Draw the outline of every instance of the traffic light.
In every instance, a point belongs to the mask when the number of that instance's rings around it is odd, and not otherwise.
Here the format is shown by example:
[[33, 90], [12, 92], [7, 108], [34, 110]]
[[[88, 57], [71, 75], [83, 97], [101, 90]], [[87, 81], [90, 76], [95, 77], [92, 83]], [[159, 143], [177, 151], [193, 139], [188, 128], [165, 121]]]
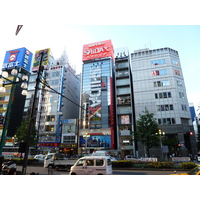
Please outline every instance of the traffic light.
[[188, 134], [192, 135], [195, 133], [191, 132]]
[[25, 153], [26, 149], [26, 142], [20, 142], [19, 144], [19, 148], [18, 152], [21, 153]]

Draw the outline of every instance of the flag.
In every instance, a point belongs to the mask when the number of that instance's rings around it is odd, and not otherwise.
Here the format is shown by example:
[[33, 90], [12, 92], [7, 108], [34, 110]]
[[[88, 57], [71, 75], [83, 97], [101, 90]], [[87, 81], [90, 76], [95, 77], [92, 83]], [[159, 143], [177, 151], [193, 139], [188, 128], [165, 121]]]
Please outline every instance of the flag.
[[23, 25], [18, 25], [17, 28], [15, 35], [17, 35], [21, 29]]

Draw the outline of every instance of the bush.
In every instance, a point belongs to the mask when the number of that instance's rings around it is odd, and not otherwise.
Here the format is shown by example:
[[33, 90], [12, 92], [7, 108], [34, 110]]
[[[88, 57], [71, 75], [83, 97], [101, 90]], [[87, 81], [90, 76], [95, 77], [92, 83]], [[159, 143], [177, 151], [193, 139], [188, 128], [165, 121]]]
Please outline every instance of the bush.
[[180, 166], [182, 169], [192, 169], [197, 166], [196, 165], [194, 162], [187, 162], [185, 163], [181, 163]]
[[112, 165], [114, 168], [119, 168], [117, 167], [123, 168], [132, 167], [133, 166], [133, 162], [132, 161], [122, 160], [120, 161], [114, 161], [113, 160]]
[[113, 161], [112, 164], [113, 168], [126, 168], [130, 167], [137, 168], [172, 168], [174, 167], [174, 163], [172, 162], [148, 162], [134, 161], [130, 161], [123, 160], [119, 161]]
[[172, 162], [152, 162], [148, 164], [150, 165], [149, 166], [153, 167], [154, 168], [170, 168], [174, 167], [174, 163]]

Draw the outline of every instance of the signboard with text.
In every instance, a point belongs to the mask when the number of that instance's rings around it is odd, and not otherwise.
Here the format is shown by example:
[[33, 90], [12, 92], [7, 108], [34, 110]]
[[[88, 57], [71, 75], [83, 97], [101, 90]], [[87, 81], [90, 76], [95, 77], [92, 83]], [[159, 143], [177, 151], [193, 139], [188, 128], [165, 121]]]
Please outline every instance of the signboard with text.
[[83, 48], [82, 61], [92, 60], [107, 57], [112, 57], [114, 60], [114, 51], [113, 47], [112, 42], [111, 40], [106, 40], [104, 41], [98, 42], [84, 45]]
[[46, 48], [48, 49], [39, 50], [35, 52], [34, 60], [33, 63], [32, 72], [37, 72], [39, 68], [40, 63], [41, 53], [43, 53], [42, 66], [44, 66], [44, 69], [47, 69], [49, 59], [50, 55], [50, 48]]
[[18, 49], [17, 49], [6, 51], [6, 53], [3, 64], [2, 69], [3, 71], [11, 69], [20, 67], [24, 69], [29, 72], [30, 72], [31, 65], [32, 59], [33, 54], [28, 50], [25, 48], [20, 48]]

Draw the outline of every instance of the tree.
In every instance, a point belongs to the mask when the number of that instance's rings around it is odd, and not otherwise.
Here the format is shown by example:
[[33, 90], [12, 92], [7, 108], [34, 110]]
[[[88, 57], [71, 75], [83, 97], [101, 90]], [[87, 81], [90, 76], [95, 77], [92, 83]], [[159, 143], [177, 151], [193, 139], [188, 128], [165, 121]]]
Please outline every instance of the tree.
[[145, 111], [142, 112], [144, 113], [143, 115], [141, 114], [140, 113], [139, 118], [136, 122], [136, 130], [134, 133], [134, 141], [137, 142], [141, 142], [145, 147], [147, 152], [147, 156], [150, 156], [149, 150], [153, 147], [158, 147], [160, 143], [160, 140], [158, 135], [155, 134], [158, 132], [158, 125], [153, 113], [149, 113], [149, 112], [145, 107]]
[[[29, 126], [30, 121], [28, 119], [27, 121], [23, 121], [21, 124], [21, 126], [17, 127], [16, 132], [16, 137], [18, 141], [19, 142], [26, 141], [27, 134]], [[33, 128], [31, 138], [30, 146], [33, 146], [34, 147], [37, 143], [36, 137], [37, 131], [34, 125]]]

